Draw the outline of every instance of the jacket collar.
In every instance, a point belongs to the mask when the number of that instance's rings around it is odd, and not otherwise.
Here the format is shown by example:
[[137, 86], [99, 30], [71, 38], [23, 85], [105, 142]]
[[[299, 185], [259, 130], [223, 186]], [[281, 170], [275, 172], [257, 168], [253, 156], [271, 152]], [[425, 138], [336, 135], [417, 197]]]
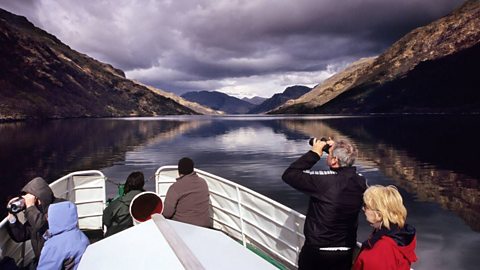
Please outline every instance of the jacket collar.
[[375, 230], [373, 232], [367, 240], [362, 243], [362, 248], [371, 249], [375, 244], [379, 240], [384, 236], [390, 237], [392, 239], [396, 242], [398, 246], [406, 246], [410, 244], [413, 240], [415, 236], [416, 232], [415, 228], [413, 226], [406, 224], [402, 229], [396, 224], [391, 224], [390, 229], [383, 227], [381, 229]]
[[189, 176], [193, 176], [196, 175], [196, 172], [192, 172], [192, 173], [185, 175], [179, 176], [181, 177], [176, 178], [177, 181]]
[[337, 172], [337, 173], [354, 174], [356, 173], [356, 167], [354, 166], [350, 166], [348, 167], [342, 167], [334, 168], [330, 168], [331, 170]]

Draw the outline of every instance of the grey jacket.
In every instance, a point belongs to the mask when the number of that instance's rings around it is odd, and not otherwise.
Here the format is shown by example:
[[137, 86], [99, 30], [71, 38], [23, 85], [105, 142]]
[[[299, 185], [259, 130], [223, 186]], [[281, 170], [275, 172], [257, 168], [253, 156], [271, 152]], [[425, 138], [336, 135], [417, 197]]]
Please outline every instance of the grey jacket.
[[22, 192], [29, 193], [40, 199], [41, 204], [39, 205], [28, 207], [25, 211], [26, 222], [23, 224], [17, 220], [14, 224], [9, 223], [8, 230], [10, 236], [14, 241], [23, 242], [30, 239], [35, 256], [38, 260], [40, 253], [45, 241], [43, 235], [48, 228], [48, 224], [46, 216], [50, 204], [65, 201], [64, 199], [55, 198], [51, 189], [46, 181], [40, 177], [36, 177], [26, 184], [22, 190]]
[[210, 216], [209, 193], [208, 186], [205, 180], [194, 173], [177, 178], [177, 182], [171, 185], [166, 194], [163, 216], [178, 221], [205, 227], [213, 227], [212, 220]]

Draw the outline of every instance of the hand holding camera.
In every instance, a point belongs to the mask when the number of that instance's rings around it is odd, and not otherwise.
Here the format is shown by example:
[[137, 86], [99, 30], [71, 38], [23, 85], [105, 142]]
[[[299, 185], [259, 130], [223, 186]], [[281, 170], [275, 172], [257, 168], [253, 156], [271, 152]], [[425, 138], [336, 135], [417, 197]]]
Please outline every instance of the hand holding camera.
[[40, 201], [33, 195], [29, 193], [26, 193], [26, 194], [22, 196], [25, 200], [26, 209], [27, 207], [33, 206], [37, 204], [37, 201], [40, 205]]
[[13, 199], [9, 201], [9, 202], [7, 205], [7, 211], [11, 214], [16, 214], [26, 209], [26, 205], [25, 200], [23, 197], [17, 197]]
[[314, 146], [315, 143], [319, 141], [322, 142], [324, 142], [324, 146], [322, 147], [322, 151], [323, 151], [328, 154], [330, 149], [331, 145], [327, 143], [327, 142], [332, 139], [328, 138], [330, 139], [326, 139], [325, 137], [323, 137], [319, 139], [315, 138], [310, 138], [309, 141], [309, 145]]
[[[313, 151], [318, 153], [321, 157], [322, 151], [328, 154], [329, 154], [329, 151], [333, 144], [333, 142], [332, 138], [327, 138], [323, 137], [319, 139], [315, 138], [311, 138], [309, 139], [309, 143], [312, 147], [312, 149]], [[330, 145], [329, 143], [330, 140]]]
[[37, 199], [34, 195], [27, 193], [27, 194], [15, 198], [9, 201], [7, 205], [7, 211], [11, 214], [16, 214], [22, 211], [31, 206], [35, 205]]

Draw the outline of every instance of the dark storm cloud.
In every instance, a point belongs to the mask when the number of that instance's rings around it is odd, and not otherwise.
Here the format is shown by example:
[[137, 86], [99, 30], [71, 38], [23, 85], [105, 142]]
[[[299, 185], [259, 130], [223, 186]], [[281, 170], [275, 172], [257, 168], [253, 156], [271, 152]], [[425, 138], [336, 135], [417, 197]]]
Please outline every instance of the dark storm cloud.
[[2, 8], [11, 12], [27, 17], [29, 20], [34, 21], [38, 19], [36, 15], [36, 11], [38, 4], [39, 6], [39, 1], [33, 0], [14, 1], [10, 0], [0, 0], [0, 8]]
[[[0, 6], [15, 13], [25, 15], [37, 25], [52, 33], [73, 48], [125, 70], [129, 76], [165, 89], [178, 92], [189, 90], [215, 90], [227, 85], [242, 84], [242, 80], [249, 80], [253, 77], [263, 80], [287, 74], [305, 79], [308, 75], [327, 70], [327, 66], [342, 66], [361, 57], [379, 54], [396, 40], [414, 28], [426, 24], [447, 14], [464, 1], [458, 0], [405, 0], [401, 1], [379, 0], [283, 0], [238, 0], [178, 0], [138, 1], [130, 0], [108, 1], [14, 1], [0, 0]], [[284, 90], [271, 88], [266, 96]]]

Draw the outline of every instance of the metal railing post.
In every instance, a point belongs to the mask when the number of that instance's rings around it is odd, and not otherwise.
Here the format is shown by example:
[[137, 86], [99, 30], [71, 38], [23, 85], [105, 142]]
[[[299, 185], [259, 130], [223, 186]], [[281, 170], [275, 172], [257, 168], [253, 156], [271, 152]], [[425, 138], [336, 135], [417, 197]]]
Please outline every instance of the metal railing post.
[[237, 203], [239, 212], [239, 216], [241, 229], [242, 241], [243, 246], [246, 247], [246, 243], [245, 232], [243, 216], [242, 209], [240, 193], [238, 186], [236, 186], [237, 199]]

